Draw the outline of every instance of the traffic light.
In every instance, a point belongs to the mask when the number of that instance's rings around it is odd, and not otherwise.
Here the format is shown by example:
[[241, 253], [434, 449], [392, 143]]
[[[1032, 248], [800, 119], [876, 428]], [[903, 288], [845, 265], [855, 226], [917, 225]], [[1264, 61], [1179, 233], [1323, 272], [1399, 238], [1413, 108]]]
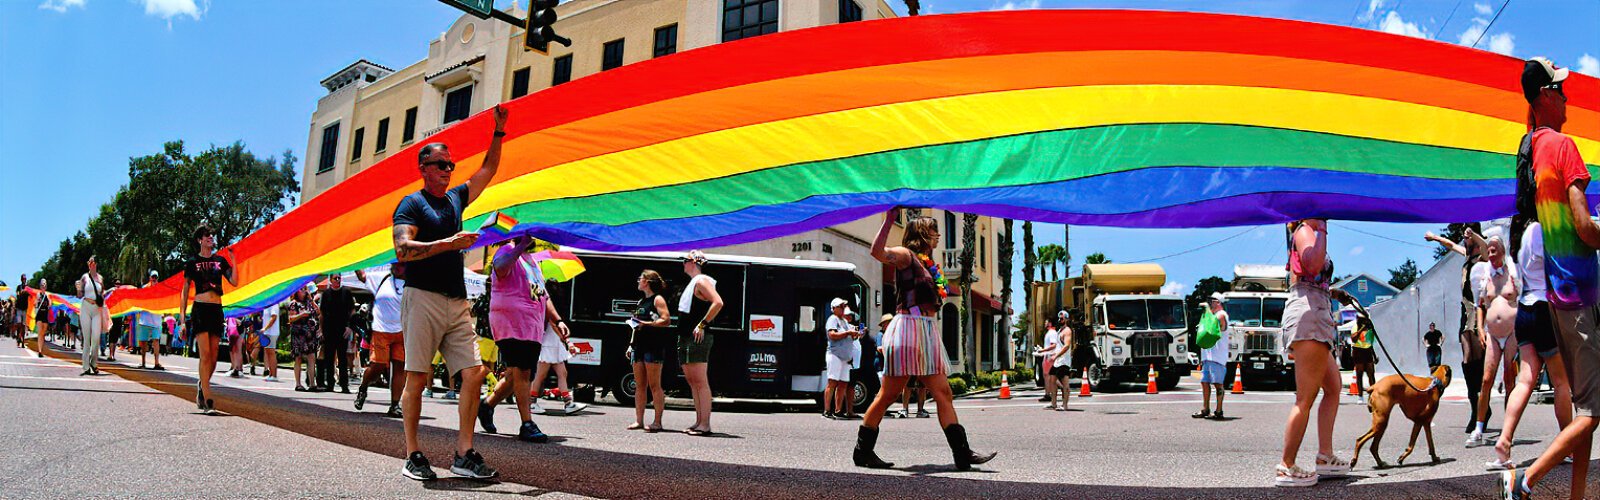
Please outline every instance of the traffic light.
[[547, 54], [549, 43], [553, 42], [560, 43], [564, 46], [571, 46], [571, 40], [556, 34], [553, 25], [558, 20], [555, 10], [558, 0], [531, 0], [526, 23], [525, 48]]

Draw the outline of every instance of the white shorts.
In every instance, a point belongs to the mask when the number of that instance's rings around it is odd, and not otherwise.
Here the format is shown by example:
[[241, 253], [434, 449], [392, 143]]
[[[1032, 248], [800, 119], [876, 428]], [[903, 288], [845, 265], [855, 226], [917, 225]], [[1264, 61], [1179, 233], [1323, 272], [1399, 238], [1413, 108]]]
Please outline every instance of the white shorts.
[[830, 352], [826, 356], [826, 375], [828, 380], [846, 382], [850, 381], [851, 361], [840, 358]]

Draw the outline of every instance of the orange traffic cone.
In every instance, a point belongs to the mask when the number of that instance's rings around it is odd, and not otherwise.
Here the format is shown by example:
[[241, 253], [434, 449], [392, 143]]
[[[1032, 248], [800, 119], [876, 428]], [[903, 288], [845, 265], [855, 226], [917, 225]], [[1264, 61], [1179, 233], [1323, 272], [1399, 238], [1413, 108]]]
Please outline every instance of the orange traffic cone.
[[1157, 382], [1157, 373], [1151, 364], [1149, 369], [1147, 387], [1147, 394], [1158, 394], [1159, 392]]
[[1232, 388], [1231, 393], [1236, 395], [1245, 393], [1244, 388], [1242, 384], [1242, 370], [1236, 368], [1236, 376]]
[[1082, 380], [1081, 378], [1079, 397], [1092, 397], [1090, 380], [1087, 376], [1087, 371], [1085, 368], [1082, 372]]
[[1349, 390], [1348, 394], [1354, 396], [1358, 396], [1360, 393], [1358, 387], [1358, 381], [1353, 379], [1349, 386]]
[[1010, 387], [1007, 374], [1002, 373], [1002, 383], [1000, 387], [998, 398], [1004, 400], [1011, 399], [1011, 387]]

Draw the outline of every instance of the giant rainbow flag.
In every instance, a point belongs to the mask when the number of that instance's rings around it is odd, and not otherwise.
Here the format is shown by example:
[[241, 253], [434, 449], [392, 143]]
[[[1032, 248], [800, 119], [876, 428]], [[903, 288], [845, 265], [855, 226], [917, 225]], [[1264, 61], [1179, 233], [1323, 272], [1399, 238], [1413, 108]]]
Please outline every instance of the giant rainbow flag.
[[[1275, 19], [1176, 12], [1065, 10], [995, 12], [878, 20], [786, 32], [700, 48], [607, 71], [511, 101], [503, 157], [495, 181], [466, 212], [469, 229], [497, 211], [519, 221], [512, 232], [585, 249], [616, 251], [710, 247], [767, 239], [854, 220], [896, 205], [939, 207], [994, 216], [1089, 225], [1171, 228], [1266, 224], [1306, 217], [1399, 222], [1474, 221], [1511, 213], [1513, 154], [1527, 121], [1518, 59], [1460, 46], [1345, 27]], [[239, 287], [225, 286], [229, 314], [241, 314], [280, 300], [312, 275], [391, 262], [391, 215], [400, 198], [420, 188], [415, 157], [423, 142], [447, 142], [458, 164], [455, 180], [463, 183], [481, 164], [494, 122], [482, 112], [390, 156], [237, 243]], [[1565, 128], [1589, 162], [1600, 158], [1600, 83], [1575, 73], [1566, 84], [1570, 120]], [[178, 276], [157, 287], [119, 293], [112, 300], [114, 313], [175, 310]]]

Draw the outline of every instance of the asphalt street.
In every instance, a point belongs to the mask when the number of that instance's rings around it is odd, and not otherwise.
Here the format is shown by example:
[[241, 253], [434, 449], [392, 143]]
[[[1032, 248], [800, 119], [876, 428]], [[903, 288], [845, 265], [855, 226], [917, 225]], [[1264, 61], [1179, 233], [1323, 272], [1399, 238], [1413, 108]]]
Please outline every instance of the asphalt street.
[[[167, 373], [125, 368], [131, 357], [120, 353], [121, 363], [102, 363], [109, 376], [78, 378], [74, 352], [43, 361], [7, 342], [0, 345], [0, 413], [7, 436], [0, 449], [25, 458], [0, 467], [0, 497], [389, 497], [431, 494], [538, 495], [570, 494], [606, 498], [855, 498], [1491, 498], [1495, 477], [1482, 469], [1492, 449], [1462, 447], [1468, 411], [1459, 382], [1450, 388], [1434, 429], [1441, 464], [1428, 464], [1425, 439], [1406, 465], [1377, 471], [1365, 453], [1353, 474], [1306, 489], [1289, 490], [1271, 487], [1271, 471], [1279, 455], [1290, 392], [1255, 392], [1227, 397], [1227, 421], [1191, 420], [1200, 403], [1196, 379], [1186, 378], [1177, 390], [1148, 396], [1139, 388], [1069, 401], [1071, 412], [1044, 411], [1036, 389], [1017, 388], [1012, 399], [1000, 400], [990, 393], [958, 400], [957, 411], [976, 449], [1000, 451], [1000, 457], [972, 472], [953, 472], [948, 447], [935, 419], [886, 419], [878, 452], [897, 467], [886, 471], [857, 469], [848, 462], [858, 422], [825, 420], [811, 408], [785, 409], [756, 405], [718, 406], [711, 437], [623, 430], [633, 419], [633, 409], [602, 403], [574, 416], [539, 415], [534, 420], [554, 439], [548, 444], [523, 444], [510, 435], [476, 435], [476, 447], [501, 472], [500, 483], [447, 479], [423, 485], [399, 476], [403, 453], [400, 421], [383, 417], [388, 391], [374, 388], [365, 411], [354, 411], [351, 395], [294, 392], [287, 365], [280, 373], [285, 382], [215, 377], [218, 418], [198, 415], [192, 402], [195, 360], [166, 357]], [[423, 447], [436, 466], [449, 462], [457, 419], [455, 402], [431, 398], [424, 403]], [[1517, 461], [1531, 461], [1557, 430], [1549, 405], [1530, 405], [1513, 454]], [[1343, 395], [1333, 443], [1340, 456], [1349, 458], [1356, 438], [1370, 427], [1370, 416], [1357, 398]], [[1392, 464], [1405, 447], [1412, 424], [1397, 417], [1389, 430], [1380, 453]], [[1539, 486], [1540, 497], [1566, 497], [1567, 467], [1560, 467]], [[693, 422], [692, 412], [673, 406], [664, 417], [666, 429], [683, 429]], [[495, 412], [501, 432], [515, 433], [516, 410], [504, 405]], [[1315, 432], [1309, 432], [1300, 456], [1307, 462], [1315, 455]], [[1498, 397], [1491, 428], [1497, 435], [1501, 414]]]

